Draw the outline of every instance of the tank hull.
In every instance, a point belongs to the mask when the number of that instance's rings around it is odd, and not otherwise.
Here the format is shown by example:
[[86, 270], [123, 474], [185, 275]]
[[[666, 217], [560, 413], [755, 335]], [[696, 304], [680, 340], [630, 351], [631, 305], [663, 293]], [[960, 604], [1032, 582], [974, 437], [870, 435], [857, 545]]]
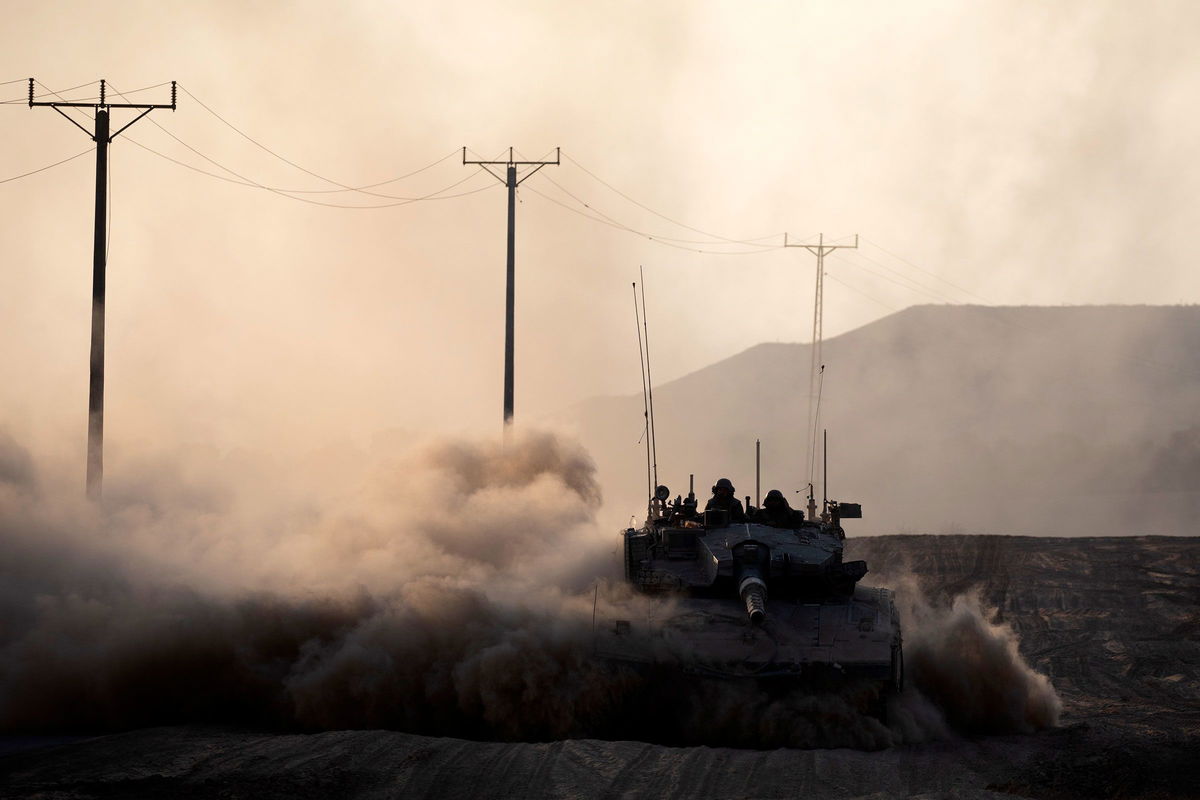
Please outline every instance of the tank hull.
[[661, 605], [661, 611], [637, 620], [610, 620], [596, 626], [595, 649], [599, 657], [620, 662], [670, 667], [686, 674], [832, 689], [851, 683], [865, 682], [898, 690], [903, 680], [900, 630], [890, 590], [859, 586], [849, 597], [768, 599], [764, 624], [752, 624], [736, 598], [675, 597]]

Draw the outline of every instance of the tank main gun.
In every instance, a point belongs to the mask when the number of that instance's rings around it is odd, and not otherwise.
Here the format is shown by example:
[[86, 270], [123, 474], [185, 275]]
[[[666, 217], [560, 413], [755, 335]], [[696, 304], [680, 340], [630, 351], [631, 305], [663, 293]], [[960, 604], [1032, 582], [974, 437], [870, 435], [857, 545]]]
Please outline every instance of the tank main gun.
[[745, 606], [748, 617], [752, 624], [759, 625], [763, 623], [766, 617], [766, 605], [768, 590], [766, 579], [770, 570], [771, 552], [769, 547], [755, 540], [748, 539], [733, 547], [732, 552], [734, 563], [734, 576], [738, 595]]

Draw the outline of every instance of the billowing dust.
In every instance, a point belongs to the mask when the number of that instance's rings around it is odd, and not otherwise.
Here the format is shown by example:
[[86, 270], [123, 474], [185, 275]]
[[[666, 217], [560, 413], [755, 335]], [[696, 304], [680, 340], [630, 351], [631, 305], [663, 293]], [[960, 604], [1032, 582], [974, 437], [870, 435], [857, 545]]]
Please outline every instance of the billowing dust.
[[[901, 587], [910, 686], [892, 704], [888, 725], [862, 712], [862, 698], [770, 693], [750, 683], [692, 679], [603, 662], [593, 656], [593, 614], [628, 616], [652, 600], [631, 595], [618, 580], [617, 535], [594, 522], [601, 499], [590, 458], [578, 445], [548, 432], [529, 433], [507, 446], [481, 441], [433, 441], [350, 471], [332, 468], [309, 490], [238, 484], [233, 464], [199, 479], [196, 470], [147, 468], [133, 480], [116, 481], [99, 510], [81, 501], [78, 490], [42, 473], [20, 444], [0, 431], [0, 729], [11, 732], [83, 732], [172, 723], [217, 722], [304, 730], [383, 727], [434, 735], [503, 739], [624, 738], [683, 744], [875, 748], [966, 733], [1029, 732], [1056, 724], [1059, 702], [1048, 681], [1024, 664], [1011, 629], [994, 623], [975, 597], [960, 597], [948, 608], [933, 608], [907, 583]], [[305, 472], [302, 464], [273, 476], [278, 483]]]

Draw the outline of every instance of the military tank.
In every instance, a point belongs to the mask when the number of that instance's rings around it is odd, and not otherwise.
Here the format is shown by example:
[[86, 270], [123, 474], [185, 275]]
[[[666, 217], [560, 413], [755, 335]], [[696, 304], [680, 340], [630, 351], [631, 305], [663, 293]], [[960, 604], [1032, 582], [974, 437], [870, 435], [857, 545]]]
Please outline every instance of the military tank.
[[670, 489], [658, 485], [643, 526], [622, 531], [625, 580], [640, 593], [662, 597], [665, 602], [646, 604], [651, 610], [639, 619], [617, 619], [597, 633], [597, 651], [609, 658], [661, 667], [667, 661], [687, 673], [723, 679], [750, 679], [790, 688], [834, 691], [866, 686], [873, 701], [871, 713], [884, 713], [886, 696], [903, 688], [904, 672], [901, 630], [891, 590], [858, 585], [868, 570], [865, 561], [843, 561], [844, 535], [842, 520], [862, 518], [860, 504], [825, 500], [820, 514], [809, 490], [808, 515], [793, 511], [783, 524], [765, 524], [761, 512], [751, 508], [746, 522], [733, 522], [729, 509], [698, 510], [693, 489], [669, 503]]

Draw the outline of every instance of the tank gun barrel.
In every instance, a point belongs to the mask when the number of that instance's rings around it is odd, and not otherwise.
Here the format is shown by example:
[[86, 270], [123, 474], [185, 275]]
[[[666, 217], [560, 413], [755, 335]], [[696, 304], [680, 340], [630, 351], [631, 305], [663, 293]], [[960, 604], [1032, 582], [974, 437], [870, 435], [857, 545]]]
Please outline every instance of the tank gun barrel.
[[752, 575], [748, 575], [741, 580], [739, 587], [739, 594], [745, 605], [750, 622], [755, 625], [761, 624], [765, 619], [765, 605], [767, 594], [767, 588], [765, 582], [759, 577]]

